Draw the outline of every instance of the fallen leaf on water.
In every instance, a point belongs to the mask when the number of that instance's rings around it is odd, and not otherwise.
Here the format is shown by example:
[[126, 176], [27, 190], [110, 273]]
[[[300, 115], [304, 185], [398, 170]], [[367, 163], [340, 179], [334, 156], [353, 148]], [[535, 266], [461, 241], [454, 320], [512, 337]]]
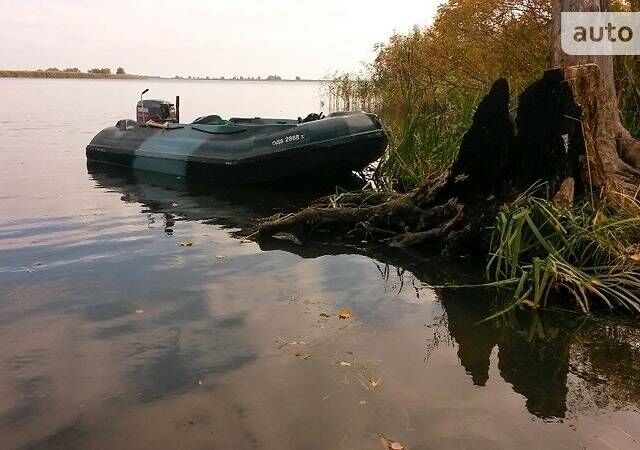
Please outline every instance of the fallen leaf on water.
[[222, 260], [226, 258], [226, 256], [221, 254], [217, 255], [214, 257], [219, 260]]
[[348, 319], [352, 317], [352, 313], [350, 310], [346, 309], [342, 309], [338, 314], [338, 317], [341, 319]]
[[362, 400], [358, 403], [361, 405], [366, 405], [366, 400]]
[[345, 367], [350, 367], [352, 364], [349, 362], [345, 361], [341, 361], [340, 360], [339, 365]]
[[137, 314], [142, 314], [145, 312], [141, 309], [139, 309], [134, 312]]
[[179, 244], [181, 248], [182, 247], [190, 247], [194, 244], [192, 242], [188, 241], [184, 241]]
[[303, 359], [306, 360], [308, 360], [311, 356], [312, 355], [308, 354], [306, 355], [305, 355]]
[[377, 388], [381, 383], [382, 376], [376, 380], [372, 379], [369, 380], [369, 382], [372, 388]]
[[406, 448], [400, 443], [392, 440], [387, 437], [383, 434], [379, 434], [379, 436], [386, 446], [391, 450], [403, 450]]

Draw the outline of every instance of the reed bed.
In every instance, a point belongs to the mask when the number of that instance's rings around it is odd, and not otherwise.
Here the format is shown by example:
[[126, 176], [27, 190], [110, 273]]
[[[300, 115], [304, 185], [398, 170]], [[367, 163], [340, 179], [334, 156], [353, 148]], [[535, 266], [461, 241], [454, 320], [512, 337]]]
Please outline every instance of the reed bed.
[[618, 194], [609, 194], [597, 199], [591, 199], [571, 208], [560, 206], [548, 200], [527, 194], [503, 208], [496, 219], [492, 237], [490, 258], [486, 268], [487, 278], [495, 282], [514, 286], [514, 306], [523, 304], [535, 308], [546, 307], [552, 302], [571, 300], [582, 311], [587, 313], [597, 308], [620, 309], [635, 314], [640, 314], [640, 223], [640, 203], [635, 199]]

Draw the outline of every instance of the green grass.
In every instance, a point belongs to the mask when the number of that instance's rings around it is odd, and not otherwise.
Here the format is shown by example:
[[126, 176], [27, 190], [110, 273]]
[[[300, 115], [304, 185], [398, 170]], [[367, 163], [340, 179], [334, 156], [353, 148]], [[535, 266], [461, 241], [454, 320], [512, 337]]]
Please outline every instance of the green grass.
[[496, 219], [491, 245], [490, 259], [487, 265], [487, 278], [496, 282], [511, 283], [514, 287], [514, 305], [524, 304], [534, 308], [549, 306], [552, 301], [557, 302], [568, 299], [573, 302], [585, 313], [602, 306], [611, 309], [622, 309], [635, 314], [640, 313], [640, 248], [639, 244], [640, 226], [639, 204], [634, 200], [625, 198], [625, 207], [610, 208], [610, 201], [602, 199], [587, 201], [573, 208], [565, 208], [543, 199], [527, 195], [502, 209]]
[[428, 90], [404, 87], [400, 89], [394, 84], [389, 85], [361, 76], [344, 74], [336, 76], [325, 84], [330, 110], [365, 110], [378, 114], [384, 124], [389, 137], [389, 150], [380, 162], [374, 176], [374, 180], [379, 188], [406, 192], [423, 184], [430, 182], [447, 171], [457, 156], [462, 137], [470, 125], [476, 106], [482, 97], [481, 93], [455, 92], [435, 88]]
[[399, 191], [408, 191], [425, 183], [432, 182], [446, 172], [457, 156], [463, 135], [470, 125], [479, 97], [467, 96], [455, 102], [451, 101], [435, 105], [424, 106], [416, 112], [406, 113], [401, 119], [385, 118], [383, 112], [382, 119], [386, 126], [390, 141], [388, 152], [381, 161], [376, 172], [376, 184]]
[[640, 86], [637, 81], [640, 80], [640, 61], [635, 57], [617, 57], [616, 64], [617, 69], [616, 78], [618, 90], [618, 101], [623, 123], [625, 127], [634, 137], [640, 137]]

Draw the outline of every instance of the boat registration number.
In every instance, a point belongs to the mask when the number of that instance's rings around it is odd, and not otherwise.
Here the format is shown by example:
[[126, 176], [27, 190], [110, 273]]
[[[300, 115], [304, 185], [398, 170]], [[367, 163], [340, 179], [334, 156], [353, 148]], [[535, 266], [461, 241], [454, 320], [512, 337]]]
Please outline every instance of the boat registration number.
[[277, 147], [282, 145], [288, 143], [304, 140], [305, 136], [304, 134], [293, 134], [295, 135], [290, 135], [280, 138], [276, 139], [272, 141], [272, 146]]

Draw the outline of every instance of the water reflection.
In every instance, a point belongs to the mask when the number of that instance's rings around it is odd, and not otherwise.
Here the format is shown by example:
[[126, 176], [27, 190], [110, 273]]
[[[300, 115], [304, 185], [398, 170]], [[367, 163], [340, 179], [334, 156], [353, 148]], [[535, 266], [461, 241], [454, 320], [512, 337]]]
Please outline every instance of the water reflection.
[[122, 201], [128, 203], [141, 203], [146, 206], [149, 213], [162, 214], [166, 232], [171, 233], [176, 220], [201, 221], [208, 224], [232, 228], [244, 228], [252, 226], [254, 220], [277, 212], [294, 210], [321, 196], [335, 193], [337, 189], [353, 189], [363, 185], [358, 177], [354, 177], [341, 180], [339, 186], [317, 182], [313, 184], [305, 183], [301, 180], [294, 190], [291, 185], [283, 184], [255, 185], [221, 185], [202, 180], [177, 177], [163, 174], [109, 166], [88, 161], [87, 166], [89, 174], [100, 188], [120, 192]]
[[[459, 362], [475, 386], [486, 387], [496, 373], [526, 400], [526, 408], [531, 414], [544, 419], [564, 419], [594, 407], [637, 408], [640, 402], [640, 329], [634, 324], [621, 321], [579, 317], [571, 313], [551, 312], [542, 313], [514, 310], [492, 321], [483, 321], [491, 312], [495, 293], [489, 290], [469, 289], [435, 289], [443, 311], [442, 318], [429, 325], [434, 334], [427, 344], [429, 355], [440, 346], [454, 345]], [[299, 192], [293, 197], [290, 189], [262, 188], [216, 187], [199, 184], [189, 184], [184, 180], [138, 172], [123, 172], [98, 166], [90, 168], [90, 173], [99, 186], [122, 193], [122, 201], [143, 203], [150, 213], [163, 215], [167, 232], [171, 230], [176, 220], [194, 220], [240, 230], [253, 224], [252, 220], [279, 210], [289, 210], [301, 205], [322, 191]], [[425, 285], [457, 284], [477, 282], [481, 279], [478, 267], [468, 262], [455, 263], [388, 250], [376, 250], [319, 243], [301, 246], [289, 241], [274, 240], [261, 243], [262, 251], [283, 250], [307, 258], [317, 258], [326, 255], [361, 254], [372, 258], [372, 264], [378, 264], [380, 275], [395, 291], [409, 290], [419, 297]], [[174, 202], [176, 192], [181, 192], [178, 203]]]

